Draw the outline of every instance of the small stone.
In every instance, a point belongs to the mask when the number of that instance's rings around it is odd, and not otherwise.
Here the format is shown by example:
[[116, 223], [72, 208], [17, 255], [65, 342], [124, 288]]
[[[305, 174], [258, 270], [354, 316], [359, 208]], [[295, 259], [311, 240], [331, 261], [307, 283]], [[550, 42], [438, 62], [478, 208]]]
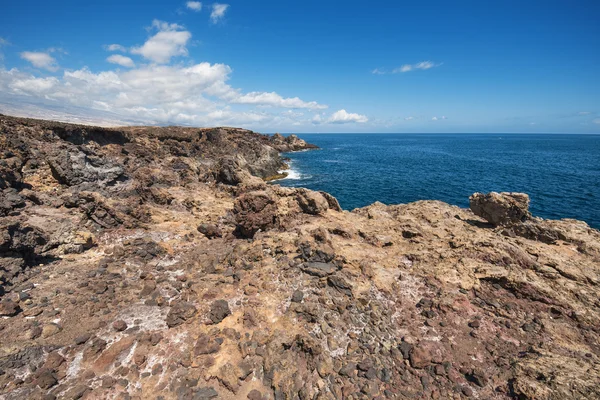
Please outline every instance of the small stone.
[[255, 389], [254, 389], [248, 393], [247, 398], [250, 400], [261, 400], [263, 399], [262, 394], [261, 392]]
[[186, 321], [191, 318], [195, 315], [197, 311], [195, 306], [190, 303], [184, 301], [180, 301], [173, 305], [167, 315], [166, 324], [171, 328], [182, 324]]
[[76, 343], [74, 344], [80, 345], [84, 344], [90, 339], [91, 335], [90, 333], [86, 334], [76, 337], [74, 341]]
[[342, 367], [339, 372], [339, 374], [343, 376], [350, 377], [354, 376], [354, 373], [357, 368], [357, 364], [353, 363], [348, 363]]
[[480, 322], [479, 320], [476, 320], [469, 322], [468, 326], [472, 328], [479, 328], [480, 326]]
[[58, 325], [54, 323], [51, 323], [46, 325], [42, 328], [42, 337], [45, 338], [52, 336], [60, 332], [62, 328]]
[[113, 322], [112, 326], [116, 331], [121, 332], [127, 329], [128, 326], [126, 322], [122, 320], [118, 320], [114, 322]]
[[202, 224], [197, 228], [199, 232], [203, 234], [209, 239], [219, 238], [223, 236], [221, 229], [216, 225], [214, 224]]
[[0, 317], [3, 316], [7, 316], [9, 317], [17, 315], [21, 310], [16, 302], [13, 301], [9, 299], [5, 299], [1, 301], [0, 302]]
[[212, 303], [209, 317], [213, 324], [217, 324], [221, 322], [225, 318], [231, 314], [231, 310], [229, 308], [228, 302], [225, 300], [217, 300]]
[[203, 387], [196, 391], [193, 397], [193, 400], [207, 400], [212, 399], [218, 397], [218, 393], [216, 391], [213, 387]]
[[303, 292], [299, 290], [295, 290], [292, 295], [291, 301], [297, 303], [301, 303], [303, 299], [304, 295], [304, 293]]
[[473, 391], [470, 387], [466, 386], [463, 386], [461, 390], [463, 394], [467, 397], [472, 397], [473, 395]]
[[522, 326], [523, 331], [528, 332], [532, 332], [536, 330], [536, 325], [533, 323], [527, 323], [523, 325]]
[[58, 381], [52, 370], [44, 368], [36, 373], [37, 376], [35, 380], [35, 384], [41, 388], [46, 390], [56, 385]]
[[36, 325], [32, 327], [29, 333], [29, 338], [33, 340], [39, 338], [42, 334], [42, 327], [38, 326], [40, 325]]

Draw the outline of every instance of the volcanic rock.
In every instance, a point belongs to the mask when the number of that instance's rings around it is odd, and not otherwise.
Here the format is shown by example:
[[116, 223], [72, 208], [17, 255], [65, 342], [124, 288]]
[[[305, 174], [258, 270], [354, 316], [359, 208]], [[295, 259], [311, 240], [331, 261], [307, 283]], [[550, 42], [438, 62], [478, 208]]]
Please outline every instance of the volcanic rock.
[[530, 202], [529, 195], [522, 193], [511, 193], [503, 192], [501, 193], [491, 192], [487, 194], [475, 193], [469, 198], [471, 210], [477, 215], [494, 225], [507, 225], [524, 222], [532, 216], [528, 211]]

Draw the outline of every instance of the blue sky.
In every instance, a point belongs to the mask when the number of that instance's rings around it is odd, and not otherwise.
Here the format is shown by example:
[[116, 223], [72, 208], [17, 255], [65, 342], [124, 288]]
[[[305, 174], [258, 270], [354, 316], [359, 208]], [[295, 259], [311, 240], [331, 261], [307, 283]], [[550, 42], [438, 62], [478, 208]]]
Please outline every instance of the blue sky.
[[533, 132], [600, 133], [600, 1], [345, 1], [254, 1], [201, 2], [173, 1], [62, 1], [58, 2], [40, 1], [14, 2], [0, 12], [0, 113], [104, 124], [176, 124], [202, 126], [229, 125], [269, 132]]

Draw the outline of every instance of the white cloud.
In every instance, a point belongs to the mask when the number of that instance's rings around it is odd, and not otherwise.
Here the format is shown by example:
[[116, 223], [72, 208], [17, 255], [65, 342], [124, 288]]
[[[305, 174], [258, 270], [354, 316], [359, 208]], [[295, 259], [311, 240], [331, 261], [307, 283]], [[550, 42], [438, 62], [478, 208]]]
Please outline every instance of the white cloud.
[[186, 7], [189, 9], [197, 12], [201, 11], [202, 7], [202, 3], [197, 1], [189, 1], [186, 3]]
[[438, 117], [436, 116], [435, 115], [432, 119], [432, 121], [438, 121]]
[[54, 71], [58, 70], [58, 66], [55, 59], [47, 53], [43, 52], [32, 52], [26, 51], [21, 53], [20, 54], [21, 58], [27, 60], [33, 65], [38, 68], [42, 68], [50, 71]]
[[[255, 129], [289, 130], [299, 126], [309, 127], [313, 124], [326, 124], [361, 123], [369, 121], [366, 116], [347, 112], [343, 109], [331, 114], [307, 112], [327, 109], [327, 105], [293, 96], [287, 97], [273, 91], [260, 91], [246, 92], [229, 84], [232, 68], [225, 64], [203, 62], [197, 63], [165, 63], [173, 60], [174, 54], [182, 54], [187, 51], [185, 47], [191, 36], [182, 26], [154, 20], [151, 29], [150, 38], [142, 45], [131, 50], [154, 62], [148, 63], [136, 62], [122, 54], [110, 54], [106, 61], [128, 68], [119, 68], [115, 66], [103, 71], [93, 71], [86, 67], [75, 70], [65, 70], [58, 76], [44, 77], [39, 71], [25, 71], [14, 68], [8, 70], [0, 65], [0, 108], [6, 110], [7, 103], [16, 114], [78, 122], [84, 121], [101, 123], [109, 121], [111, 125], [121, 123], [152, 124], [176, 124], [200, 126], [243, 126]], [[186, 39], [180, 41], [178, 48], [167, 43], [163, 52], [154, 51], [161, 33], [186, 33]], [[50, 52], [41, 53], [51, 58], [45, 65], [50, 68], [58, 67]], [[107, 45], [104, 49], [123, 50], [121, 45]], [[27, 56], [39, 64], [44, 60]]]
[[441, 64], [436, 64], [430, 61], [424, 61], [414, 64], [407, 64], [403, 65], [400, 67], [393, 70], [392, 73], [403, 73], [412, 71], [417, 70], [426, 70], [443, 65], [440, 63]]
[[591, 114], [591, 112], [587, 111], [581, 111], [583, 112], [578, 112], [578, 114], [576, 115], [582, 116], [586, 116]]
[[379, 75], [383, 75], [387, 73], [386, 72], [384, 69], [376, 68], [370, 72], [373, 74]]
[[[16, 96], [26, 96], [27, 101], [43, 102], [50, 105], [60, 104], [73, 114], [82, 116], [82, 110], [87, 110], [87, 116], [101, 112], [110, 112], [113, 120], [117, 119], [147, 123], [173, 123], [200, 126], [262, 124], [272, 129], [280, 125], [291, 126], [300, 122], [309, 125], [311, 119], [300, 112], [290, 112], [289, 109], [301, 108], [316, 109], [327, 107], [314, 102], [306, 102], [296, 97], [285, 98], [274, 92], [256, 92], [245, 94], [239, 89], [232, 88], [228, 83], [232, 69], [226, 64], [211, 64], [205, 62], [189, 66], [149, 64], [126, 70], [112, 70], [95, 73], [86, 68], [65, 71], [61, 77], [41, 78], [15, 69], [9, 70], [0, 69], [0, 100], [3, 96], [12, 104], [18, 101]], [[277, 108], [276, 113], [259, 108], [266, 105]], [[281, 107], [289, 110], [281, 113]]]
[[368, 118], [366, 116], [354, 113], [349, 113], [343, 109], [332, 114], [330, 118], [326, 122], [338, 124], [349, 123], [363, 123], [368, 122]]
[[408, 116], [410, 117], [405, 117], [404, 120], [407, 121], [413, 120], [416, 119], [412, 116]]
[[216, 3], [212, 5], [212, 11], [210, 15], [210, 18], [213, 23], [217, 23], [218, 21], [224, 17], [226, 12], [230, 5], [226, 4], [224, 4]]
[[291, 98], [285, 98], [274, 92], [251, 92], [246, 94], [240, 95], [235, 94], [230, 97], [230, 102], [237, 104], [244, 104], [263, 105], [284, 108], [291, 108], [296, 109], [300, 108], [313, 109], [323, 109], [328, 107], [324, 105], [321, 105], [314, 101], [306, 102], [297, 97]]
[[191, 37], [191, 33], [178, 24], [171, 24], [158, 20], [154, 20], [151, 29], [155, 29], [159, 31], [147, 40], [142, 46], [132, 48], [130, 53], [142, 55], [143, 57], [156, 63], [163, 64], [169, 63], [172, 58], [176, 56], [187, 56], [188, 53], [186, 45]]
[[103, 48], [107, 51], [115, 51], [126, 52], [127, 50], [124, 46], [117, 44], [111, 44], [109, 45], [104, 45]]
[[591, 121], [595, 124], [599, 124], [600, 126], [600, 118], [597, 118]]
[[131, 68], [135, 67], [135, 64], [131, 58], [122, 55], [116, 54], [115, 54], [108, 57], [107, 60], [110, 63], [117, 64], [126, 67]]

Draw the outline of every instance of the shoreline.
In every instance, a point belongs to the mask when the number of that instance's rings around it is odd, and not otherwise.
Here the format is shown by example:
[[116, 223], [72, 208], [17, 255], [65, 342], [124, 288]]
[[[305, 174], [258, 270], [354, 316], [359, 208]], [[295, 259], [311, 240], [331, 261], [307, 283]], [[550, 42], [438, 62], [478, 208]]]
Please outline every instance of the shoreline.
[[[344, 396], [432, 397], [448, 398], [467, 395], [483, 398], [599, 398], [597, 361], [600, 357], [600, 311], [595, 294], [600, 283], [600, 233], [579, 221], [541, 220], [530, 214], [528, 196], [520, 193], [473, 194], [469, 210], [438, 201], [421, 201], [397, 205], [378, 204], [344, 212], [330, 193], [266, 183], [261, 177], [271, 173], [284, 160], [276, 148], [290, 145], [250, 131], [233, 128], [136, 127], [110, 130], [0, 116], [0, 333], [0, 394], [10, 398], [78, 397], [111, 398], [121, 394], [134, 398], [174, 398], [199, 394], [223, 398], [294, 398], [301, 393], [326, 399]], [[540, 373], [554, 378], [540, 381]]]

